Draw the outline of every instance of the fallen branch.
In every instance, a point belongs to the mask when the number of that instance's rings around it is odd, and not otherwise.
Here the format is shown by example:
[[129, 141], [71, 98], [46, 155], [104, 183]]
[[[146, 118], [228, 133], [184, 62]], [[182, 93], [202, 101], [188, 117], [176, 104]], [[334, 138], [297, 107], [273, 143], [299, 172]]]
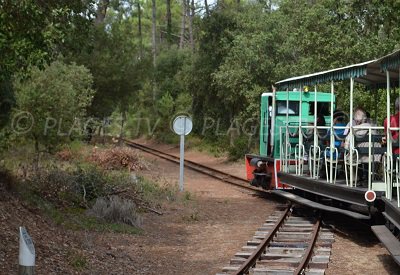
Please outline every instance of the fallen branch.
[[129, 189], [130, 188], [124, 188], [126, 189], [116, 190], [111, 192], [106, 195], [107, 196], [117, 195], [123, 193], [127, 192]]
[[140, 206], [148, 210], [150, 210], [150, 211], [155, 213], [159, 215], [163, 215], [163, 213], [147, 206], [143, 205]]

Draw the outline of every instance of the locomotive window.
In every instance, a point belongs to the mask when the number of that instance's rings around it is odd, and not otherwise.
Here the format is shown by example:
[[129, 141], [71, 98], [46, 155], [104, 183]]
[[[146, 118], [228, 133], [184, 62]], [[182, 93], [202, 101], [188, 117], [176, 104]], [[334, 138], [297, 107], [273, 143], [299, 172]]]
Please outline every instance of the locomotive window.
[[[330, 114], [330, 102], [317, 102], [317, 113], [318, 115], [329, 116]], [[309, 115], [314, 115], [314, 102], [310, 102], [309, 105]]]
[[299, 102], [297, 101], [289, 101], [289, 109], [287, 109], [287, 101], [277, 101], [277, 105], [276, 112], [277, 115], [287, 115], [285, 114], [292, 115], [299, 115]]

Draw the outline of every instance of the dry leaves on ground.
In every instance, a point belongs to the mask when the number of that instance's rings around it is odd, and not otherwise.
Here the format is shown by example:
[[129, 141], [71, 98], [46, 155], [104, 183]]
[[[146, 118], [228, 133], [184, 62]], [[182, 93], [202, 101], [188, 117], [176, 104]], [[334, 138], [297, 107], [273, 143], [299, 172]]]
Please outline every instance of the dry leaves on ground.
[[104, 169], [109, 170], [115, 170], [120, 169], [127, 168], [131, 171], [148, 170], [148, 165], [134, 150], [127, 147], [116, 147], [109, 149], [101, 149], [94, 147], [91, 155], [89, 156], [88, 160], [95, 163], [99, 165]]

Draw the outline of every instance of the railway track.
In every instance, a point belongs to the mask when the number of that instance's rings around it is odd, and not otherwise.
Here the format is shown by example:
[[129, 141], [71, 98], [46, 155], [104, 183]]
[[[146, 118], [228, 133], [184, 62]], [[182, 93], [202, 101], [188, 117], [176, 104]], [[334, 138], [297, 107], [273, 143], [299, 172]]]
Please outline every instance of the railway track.
[[333, 240], [333, 234], [327, 230], [320, 228], [320, 218], [312, 218], [294, 214], [292, 206], [285, 208], [287, 209], [275, 211], [255, 233], [254, 237], [231, 259], [230, 265], [223, 268], [222, 273], [217, 273], [217, 275], [235, 274], [236, 275], [248, 274], [259, 275], [274, 274], [285, 275], [300, 274], [323, 275], [328, 264]]
[[[320, 218], [310, 217], [294, 214], [293, 207], [289, 206], [282, 210], [275, 211], [255, 233], [254, 237], [232, 258], [229, 265], [223, 268], [222, 273], [218, 273], [217, 275], [233, 274], [238, 275], [247, 274], [260, 275], [275, 274], [283, 275], [296, 274], [323, 275], [328, 264], [333, 240], [333, 233], [325, 229], [320, 228]], [[246, 179], [232, 175], [205, 165], [200, 164], [189, 160], [185, 160], [184, 165], [193, 170], [233, 185], [260, 193], [269, 193], [269, 192], [249, 185]], [[178, 157], [144, 145], [134, 142], [130, 140], [124, 139], [125, 144], [132, 147], [172, 162], [179, 164], [180, 160]]]
[[[247, 180], [243, 178], [233, 175], [224, 172], [205, 165], [200, 164], [189, 160], [184, 160], [184, 166], [193, 170], [225, 182], [243, 188], [254, 191], [258, 193], [271, 193], [265, 190], [251, 186]], [[180, 159], [177, 156], [163, 152], [159, 150], [140, 144], [127, 139], [123, 139], [126, 145], [140, 150], [159, 157], [166, 160], [179, 164]]]

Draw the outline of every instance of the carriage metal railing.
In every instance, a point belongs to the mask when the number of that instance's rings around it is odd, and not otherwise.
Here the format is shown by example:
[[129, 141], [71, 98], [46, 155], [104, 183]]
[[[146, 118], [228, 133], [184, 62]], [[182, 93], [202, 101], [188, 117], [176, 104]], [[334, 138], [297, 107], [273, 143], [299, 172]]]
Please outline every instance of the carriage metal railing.
[[387, 138], [387, 147], [388, 149], [383, 160], [385, 169], [387, 171], [385, 179], [386, 187], [386, 191], [385, 195], [387, 199], [392, 200], [393, 198], [393, 186], [396, 190], [396, 194], [397, 206], [400, 207], [400, 198], [399, 194], [400, 182], [400, 155], [393, 155], [393, 145], [396, 145], [396, 147], [400, 147], [400, 138], [396, 140], [392, 138], [391, 131], [395, 131], [400, 132], [400, 127], [389, 127], [387, 132], [390, 133]]
[[[281, 171], [302, 176], [308, 176], [314, 179], [320, 178], [321, 161], [325, 160], [325, 170], [327, 177], [327, 182], [335, 185], [336, 181], [337, 166], [339, 163], [344, 166], [347, 186], [352, 187], [356, 187], [359, 182], [357, 169], [359, 165], [368, 166], [363, 168], [367, 173], [368, 190], [384, 191], [387, 198], [391, 200], [393, 197], [393, 188], [395, 188], [397, 203], [400, 208], [400, 156], [393, 156], [392, 151], [392, 144], [396, 141], [391, 138], [387, 138], [384, 132], [384, 127], [380, 126], [353, 126], [351, 131], [349, 126], [336, 126], [290, 125], [280, 126], [279, 133], [281, 142], [280, 155]], [[345, 141], [345, 139], [340, 139], [335, 132], [336, 129], [348, 129], [352, 136], [348, 141], [349, 147], [346, 149], [335, 147], [334, 142], [340, 140]], [[366, 133], [362, 137], [353, 135], [354, 131], [364, 130]], [[400, 131], [400, 128], [390, 127], [388, 131]], [[362, 142], [367, 143], [367, 146], [359, 147]], [[300, 133], [304, 136], [305, 142], [300, 138]], [[386, 138], [386, 144], [381, 145], [382, 141]]]

